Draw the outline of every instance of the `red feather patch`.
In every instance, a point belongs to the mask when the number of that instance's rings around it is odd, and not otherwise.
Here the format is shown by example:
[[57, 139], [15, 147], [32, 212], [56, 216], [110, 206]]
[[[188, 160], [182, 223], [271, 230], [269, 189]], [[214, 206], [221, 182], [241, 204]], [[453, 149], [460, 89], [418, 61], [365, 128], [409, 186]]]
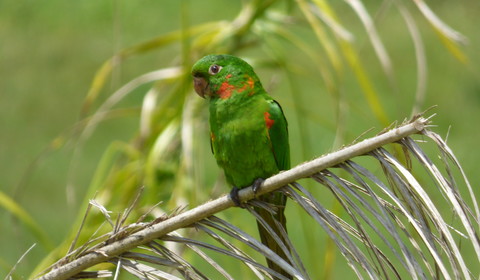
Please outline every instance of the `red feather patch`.
[[221, 99], [228, 99], [232, 94], [232, 92], [235, 88], [235, 86], [228, 83], [228, 81], [226, 81], [222, 83], [218, 91], [218, 93]]
[[273, 125], [275, 122], [274, 120], [269, 117], [271, 116], [269, 112], [265, 112], [264, 115], [265, 123], [268, 129], [270, 129]]
[[228, 79], [231, 78], [232, 74], [228, 74], [225, 78], [227, 80], [223, 82], [217, 92], [217, 93], [221, 99], [226, 99], [230, 98], [234, 90], [235, 90], [239, 93], [240, 93], [246, 90], [248, 91], [248, 95], [251, 95], [255, 92], [253, 91], [254, 85], [254, 81], [251, 77], [247, 76], [246, 75], [247, 80], [240, 89], [238, 86], [233, 85], [228, 82]]
[[243, 87], [238, 90], [238, 92], [242, 92], [246, 90], [248, 90], [250, 91], [248, 95], [251, 96], [254, 92], [253, 90], [254, 86], [254, 82], [252, 78], [248, 76], [247, 76], [248, 78], [246, 82], [243, 86]]
[[225, 81], [221, 84], [219, 89], [217, 92], [220, 98], [223, 99], [227, 99], [232, 95], [232, 91], [236, 88], [234, 87], [236, 86], [229, 84], [228, 79], [233, 75], [229, 74], [225, 77], [226, 79], [226, 81]]

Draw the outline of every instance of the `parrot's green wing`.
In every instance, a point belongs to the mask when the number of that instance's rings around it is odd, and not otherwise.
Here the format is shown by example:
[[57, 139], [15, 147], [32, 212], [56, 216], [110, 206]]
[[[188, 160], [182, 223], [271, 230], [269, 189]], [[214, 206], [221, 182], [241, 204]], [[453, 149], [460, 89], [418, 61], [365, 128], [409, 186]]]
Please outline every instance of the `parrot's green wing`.
[[[264, 116], [271, 148], [279, 171], [290, 169], [290, 157], [287, 122], [283, 113], [281, 106], [274, 100], [268, 100], [269, 107]], [[278, 207], [276, 213], [272, 215], [272, 213], [262, 208], [256, 208], [258, 213], [280, 238], [284, 244], [288, 244], [280, 232], [286, 231], [286, 218], [284, 212], [287, 200], [285, 195], [279, 191], [260, 197], [260, 200], [270, 203]], [[266, 245], [283, 259], [289, 262], [285, 253], [268, 231], [257, 221], [259, 231], [262, 243]], [[267, 259], [268, 266], [288, 279], [292, 279], [292, 277], [273, 261]], [[279, 228], [276, 221], [280, 223], [283, 230]], [[276, 276], [274, 279], [278, 279]]]
[[273, 100], [269, 100], [269, 116], [270, 122], [266, 119], [269, 137], [274, 156], [279, 170], [288, 170], [290, 167], [290, 153], [288, 137], [288, 127], [287, 122], [280, 104]]

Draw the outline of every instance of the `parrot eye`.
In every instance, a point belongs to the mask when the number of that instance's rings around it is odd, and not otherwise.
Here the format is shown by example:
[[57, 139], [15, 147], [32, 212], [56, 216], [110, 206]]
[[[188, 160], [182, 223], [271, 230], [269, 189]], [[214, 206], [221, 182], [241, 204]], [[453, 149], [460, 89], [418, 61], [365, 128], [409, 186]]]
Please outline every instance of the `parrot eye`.
[[220, 72], [220, 71], [222, 68], [221, 66], [214, 64], [210, 66], [209, 70], [209, 74], [214, 75], [215, 75]]

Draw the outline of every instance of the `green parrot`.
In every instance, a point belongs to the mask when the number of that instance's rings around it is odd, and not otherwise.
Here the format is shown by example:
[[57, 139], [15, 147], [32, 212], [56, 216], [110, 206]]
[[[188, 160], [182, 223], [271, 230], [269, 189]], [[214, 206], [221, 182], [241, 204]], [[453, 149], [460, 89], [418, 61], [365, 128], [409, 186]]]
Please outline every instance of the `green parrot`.
[[[254, 185], [254, 190], [260, 186], [263, 180], [279, 172], [290, 168], [290, 156], [287, 123], [280, 105], [267, 94], [252, 67], [242, 59], [231, 55], [207, 55], [194, 64], [192, 71], [195, 91], [203, 98], [207, 98], [209, 103], [209, 120], [212, 151], [218, 164], [224, 171], [227, 182], [233, 186], [231, 197], [237, 206], [241, 206], [238, 197], [238, 189]], [[275, 205], [276, 211], [274, 215], [263, 209], [255, 209], [283, 241], [282, 235], [274, 220], [278, 220], [286, 232], [286, 219], [284, 213], [286, 198], [282, 193], [276, 192], [272, 194], [263, 195], [259, 199]], [[284, 252], [261, 224], [257, 222], [262, 243], [267, 246], [286, 261], [289, 262]], [[267, 259], [268, 266], [290, 280], [291, 276], [274, 263]]]

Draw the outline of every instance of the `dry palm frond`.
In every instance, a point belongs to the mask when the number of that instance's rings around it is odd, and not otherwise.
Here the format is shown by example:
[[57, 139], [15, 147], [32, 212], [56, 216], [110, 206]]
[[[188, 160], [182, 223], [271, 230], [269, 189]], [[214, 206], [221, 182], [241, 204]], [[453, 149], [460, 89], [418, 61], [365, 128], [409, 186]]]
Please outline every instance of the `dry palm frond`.
[[[426, 129], [428, 120], [418, 117], [410, 122], [374, 137], [305, 163], [267, 179], [256, 195], [278, 190], [282, 191], [323, 229], [334, 242], [346, 261], [360, 279], [400, 279], [404, 277], [415, 279], [471, 279], [477, 273], [480, 256], [480, 244], [478, 236], [478, 206], [470, 186], [456, 158], [442, 139], [436, 134]], [[187, 211], [160, 217], [153, 222], [125, 225], [80, 247], [61, 260], [39, 279], [65, 279], [83, 274], [94, 275], [106, 275], [104, 271], [97, 272], [85, 271], [98, 264], [108, 262], [117, 265], [117, 274], [123, 270], [141, 279], [208, 279], [221, 276], [226, 279], [238, 278], [219, 263], [218, 255], [235, 259], [260, 279], [273, 277], [286, 279], [263, 264], [263, 256], [272, 260], [297, 279], [311, 279], [302, 262], [302, 252], [298, 252], [288, 238], [284, 238], [287, 244], [282, 244], [289, 260], [283, 260], [256, 239], [232, 223], [221, 219], [214, 215], [234, 205], [227, 195]], [[342, 206], [348, 215], [341, 217], [329, 210], [319, 202], [317, 197], [296, 181], [303, 178], [308, 178], [330, 192]], [[270, 208], [253, 199], [255, 195], [251, 188], [241, 189], [239, 195], [242, 200], [249, 200], [247, 208], [262, 222], [252, 206]], [[426, 153], [414, 139], [419, 134], [423, 141], [435, 144], [439, 149], [440, 162], [428, 157]], [[377, 173], [355, 161], [360, 156], [374, 160], [383, 172]], [[453, 174], [459, 170], [462, 180], [469, 190], [469, 196], [461, 195]], [[185, 257], [186, 252], [194, 253], [209, 266], [197, 266]], [[392, 143], [401, 147], [406, 157], [395, 156], [386, 149]], [[182, 228], [195, 228], [196, 234], [184, 236], [180, 233]], [[464, 253], [456, 240], [461, 240], [465, 247], [473, 249], [469, 256]], [[440, 200], [432, 197], [438, 193], [442, 194]], [[425, 171], [429, 179], [419, 175]], [[444, 172], [440, 171], [439, 163], [443, 166]], [[276, 235], [278, 241], [283, 239]]]
[[9, 272], [5, 277], [4, 279], [13, 279], [11, 275], [12, 275], [16, 268], [19, 263], [21, 263], [24, 258], [36, 245], [35, 243], [27, 249], [17, 261], [13, 266]]

